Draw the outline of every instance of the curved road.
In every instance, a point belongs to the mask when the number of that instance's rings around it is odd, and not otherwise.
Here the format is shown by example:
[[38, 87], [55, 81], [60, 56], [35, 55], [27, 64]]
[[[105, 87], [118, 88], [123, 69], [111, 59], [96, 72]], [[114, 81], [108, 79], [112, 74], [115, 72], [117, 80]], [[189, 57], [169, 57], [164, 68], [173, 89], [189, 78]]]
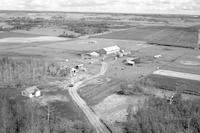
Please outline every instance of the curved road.
[[97, 133], [110, 133], [110, 132], [107, 127], [103, 124], [99, 118], [90, 108], [91, 107], [88, 107], [85, 101], [78, 95], [77, 91], [81, 86], [81, 85], [87, 81], [98, 77], [102, 75], [106, 72], [107, 68], [107, 63], [103, 62], [102, 61], [102, 66], [100, 72], [96, 75], [90, 77], [84, 80], [80, 81], [76, 83], [75, 83], [73, 87], [69, 87], [67, 88], [67, 86], [63, 87], [69, 91], [69, 93], [73, 99], [82, 110], [88, 119], [95, 129], [96, 129]]

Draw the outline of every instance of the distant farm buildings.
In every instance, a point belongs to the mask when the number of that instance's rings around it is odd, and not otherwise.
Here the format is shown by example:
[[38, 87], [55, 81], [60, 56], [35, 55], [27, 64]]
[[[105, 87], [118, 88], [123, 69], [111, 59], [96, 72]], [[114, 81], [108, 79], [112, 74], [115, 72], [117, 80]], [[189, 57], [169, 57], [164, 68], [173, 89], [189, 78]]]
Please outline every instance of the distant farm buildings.
[[116, 45], [114, 46], [104, 48], [101, 50], [100, 51], [101, 54], [114, 54], [120, 52], [120, 47], [119, 47]]
[[109, 58], [114, 56], [114, 59], [117, 60], [117, 59], [128, 55], [132, 53], [129, 51], [125, 51], [125, 50], [120, 48], [119, 46], [115, 45], [113, 46], [107, 47], [94, 51], [93, 51], [86, 53], [80, 54], [82, 59], [89, 60], [87, 59], [92, 59], [100, 57], [103, 62], [104, 60], [104, 59], [108, 57]]

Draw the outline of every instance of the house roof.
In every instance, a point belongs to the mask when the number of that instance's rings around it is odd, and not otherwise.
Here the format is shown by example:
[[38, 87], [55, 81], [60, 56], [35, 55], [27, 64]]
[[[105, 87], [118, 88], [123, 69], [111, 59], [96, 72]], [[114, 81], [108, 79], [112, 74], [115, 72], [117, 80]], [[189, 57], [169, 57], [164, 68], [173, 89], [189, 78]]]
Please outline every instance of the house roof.
[[36, 86], [31, 86], [33, 87], [26, 88], [23, 92], [26, 94], [32, 94], [39, 90]]
[[133, 61], [128, 61], [127, 64], [135, 65], [134, 64], [136, 63]]
[[89, 55], [94, 56], [99, 56], [99, 53], [95, 52], [91, 52], [90, 54], [89, 52]]
[[116, 45], [113, 46], [104, 48], [103, 48], [105, 51], [109, 51], [120, 50], [120, 49], [121, 48]]

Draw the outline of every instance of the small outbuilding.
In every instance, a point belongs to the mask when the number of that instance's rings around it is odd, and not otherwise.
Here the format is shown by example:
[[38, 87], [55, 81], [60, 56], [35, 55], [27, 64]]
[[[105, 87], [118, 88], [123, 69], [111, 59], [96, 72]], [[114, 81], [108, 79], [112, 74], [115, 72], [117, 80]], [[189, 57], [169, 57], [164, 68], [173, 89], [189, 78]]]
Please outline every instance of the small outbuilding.
[[135, 62], [133, 61], [129, 61], [125, 64], [133, 66], [135, 65]]
[[93, 57], [99, 57], [99, 53], [95, 52], [91, 52], [91, 53], [86, 54], [90, 56]]
[[136, 57], [132, 58], [127, 58], [125, 61], [126, 64], [129, 65], [133, 65], [131, 66], [135, 65], [135, 64], [140, 62], [140, 58], [139, 57]]
[[120, 47], [119, 47], [116, 45], [114, 46], [104, 48], [101, 50], [100, 51], [101, 54], [114, 54], [120, 52]]
[[124, 56], [123, 53], [119, 52], [117, 55], [117, 57], [121, 58], [122, 57]]
[[27, 88], [21, 92], [22, 96], [25, 96], [30, 98], [37, 97], [41, 96], [41, 92], [36, 86], [32, 86], [32, 87]]
[[66, 70], [70, 75], [71, 77], [76, 76], [77, 70], [77, 69], [69, 67], [67, 67]]
[[75, 66], [75, 69], [82, 69], [84, 65], [82, 64], [78, 64], [80, 65]]

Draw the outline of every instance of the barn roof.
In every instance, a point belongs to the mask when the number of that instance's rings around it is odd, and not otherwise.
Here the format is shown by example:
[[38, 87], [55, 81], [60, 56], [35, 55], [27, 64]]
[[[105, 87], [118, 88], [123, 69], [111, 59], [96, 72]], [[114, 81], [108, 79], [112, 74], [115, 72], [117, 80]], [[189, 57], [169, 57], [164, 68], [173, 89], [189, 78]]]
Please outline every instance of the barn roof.
[[120, 49], [121, 48], [116, 45], [113, 46], [104, 48], [103, 48], [105, 51], [109, 51], [120, 50]]

